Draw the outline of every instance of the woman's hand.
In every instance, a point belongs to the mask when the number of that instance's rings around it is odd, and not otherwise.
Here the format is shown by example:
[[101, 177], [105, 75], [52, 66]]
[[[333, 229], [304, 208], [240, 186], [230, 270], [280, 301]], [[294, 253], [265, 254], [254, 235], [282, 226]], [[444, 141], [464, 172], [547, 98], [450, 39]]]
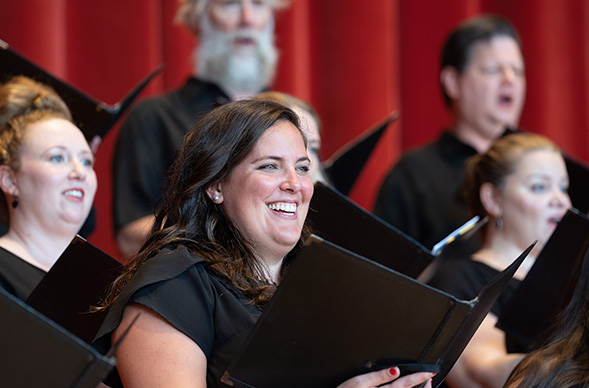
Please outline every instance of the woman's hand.
[[410, 388], [418, 385], [422, 383], [427, 382], [424, 388], [431, 388], [431, 380], [435, 373], [425, 372], [419, 372], [400, 377], [400, 373], [399, 368], [395, 367], [389, 369], [385, 369], [360, 375], [350, 379], [339, 385], [337, 388], [369, 388], [373, 387], [396, 388]]

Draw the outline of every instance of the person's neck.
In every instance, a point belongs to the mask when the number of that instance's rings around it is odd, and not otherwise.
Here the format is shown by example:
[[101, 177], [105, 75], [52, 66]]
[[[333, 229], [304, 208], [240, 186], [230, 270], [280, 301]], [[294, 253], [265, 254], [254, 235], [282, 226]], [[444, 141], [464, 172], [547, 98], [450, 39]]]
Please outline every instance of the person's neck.
[[275, 263], [268, 266], [267, 267], [268, 275], [269, 277], [271, 282], [276, 285], [280, 283], [281, 278], [282, 258], [281, 260]]
[[267, 255], [263, 255], [263, 259], [259, 258], [261, 264], [263, 268], [265, 277], [272, 283], [277, 285], [281, 279], [281, 274], [280, 276], [284, 256], [280, 255], [269, 255], [265, 254]]
[[498, 125], [496, 129], [486, 131], [475, 127], [469, 123], [459, 120], [454, 122], [450, 130], [460, 141], [472, 147], [480, 154], [485, 153], [491, 146], [496, 139], [496, 138], [485, 136], [484, 133], [496, 133], [501, 134], [504, 129], [501, 125]]
[[45, 230], [41, 231], [37, 228], [31, 226], [24, 228], [19, 225], [10, 225], [9, 230], [4, 236], [0, 237], [0, 245], [23, 260], [47, 272], [57, 260], [70, 243], [75, 234], [68, 236], [49, 233]]
[[[510, 265], [513, 261], [517, 259], [524, 249], [510, 241], [503, 233], [497, 232], [491, 232], [493, 235], [488, 238], [483, 244], [482, 248], [472, 255], [473, 260], [479, 261], [499, 271], [501, 271]], [[513, 277], [517, 279], [523, 280], [533, 265], [537, 255], [537, 247], [535, 247], [526, 258]]]

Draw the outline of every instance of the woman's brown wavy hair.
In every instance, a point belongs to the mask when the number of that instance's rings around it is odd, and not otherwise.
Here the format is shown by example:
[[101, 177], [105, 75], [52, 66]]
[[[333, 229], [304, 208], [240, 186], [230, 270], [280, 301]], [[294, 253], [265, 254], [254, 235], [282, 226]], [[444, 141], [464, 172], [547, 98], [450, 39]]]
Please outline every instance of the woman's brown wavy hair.
[[[168, 177], [164, 198], [157, 212], [154, 225], [146, 241], [134, 259], [115, 282], [107, 304], [111, 304], [140, 266], [164, 248], [183, 245], [197, 255], [207, 260], [210, 269], [220, 276], [228, 280], [256, 306], [265, 307], [276, 287], [267, 281], [260, 263], [254, 256], [252, 247], [226, 215], [222, 206], [214, 204], [207, 195], [206, 189], [228, 175], [252, 150], [265, 131], [279, 121], [287, 120], [300, 129], [297, 115], [291, 110], [279, 104], [267, 101], [245, 100], [229, 103], [215, 109], [200, 120], [188, 134]], [[308, 234], [306, 225], [296, 248], [284, 259], [283, 270], [287, 267], [294, 253]]]

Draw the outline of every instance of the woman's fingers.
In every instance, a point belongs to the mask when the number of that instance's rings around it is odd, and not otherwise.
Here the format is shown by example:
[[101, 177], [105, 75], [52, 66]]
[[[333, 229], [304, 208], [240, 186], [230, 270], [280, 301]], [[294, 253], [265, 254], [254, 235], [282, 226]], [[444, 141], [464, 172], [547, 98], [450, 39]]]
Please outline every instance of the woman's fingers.
[[435, 374], [430, 372], [418, 372], [403, 376], [397, 379], [384, 387], [391, 388], [410, 388], [421, 384], [427, 382], [424, 388], [431, 388], [431, 380]]
[[395, 367], [389, 369], [385, 369], [360, 375], [346, 381], [338, 386], [338, 388], [369, 388], [376, 387], [399, 388], [411, 388], [426, 382], [425, 388], [431, 388], [431, 380], [435, 373], [423, 372], [414, 373], [401, 377], [399, 369]]
[[399, 377], [400, 373], [399, 368], [393, 367], [395, 368], [385, 369], [360, 375], [346, 381], [338, 386], [338, 388], [363, 388], [376, 387], [387, 383], [392, 381]]

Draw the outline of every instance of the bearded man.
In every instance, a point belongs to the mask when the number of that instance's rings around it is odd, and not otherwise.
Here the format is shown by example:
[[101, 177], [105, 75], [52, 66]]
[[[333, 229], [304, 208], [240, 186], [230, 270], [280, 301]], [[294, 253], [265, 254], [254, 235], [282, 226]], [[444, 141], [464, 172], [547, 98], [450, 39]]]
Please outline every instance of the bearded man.
[[113, 214], [115, 233], [118, 247], [125, 256], [135, 253], [142, 244], [153, 223], [154, 208], [162, 195], [166, 173], [182, 143], [184, 136], [194, 121], [214, 107], [227, 101], [250, 97], [268, 88], [274, 79], [278, 57], [278, 52], [274, 44], [274, 13], [286, 5], [280, 0], [181, 0], [176, 19], [191, 30], [198, 41], [194, 54], [194, 75], [181, 88], [159, 96], [142, 101], [131, 111], [121, 128], [114, 153], [113, 166]]

